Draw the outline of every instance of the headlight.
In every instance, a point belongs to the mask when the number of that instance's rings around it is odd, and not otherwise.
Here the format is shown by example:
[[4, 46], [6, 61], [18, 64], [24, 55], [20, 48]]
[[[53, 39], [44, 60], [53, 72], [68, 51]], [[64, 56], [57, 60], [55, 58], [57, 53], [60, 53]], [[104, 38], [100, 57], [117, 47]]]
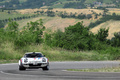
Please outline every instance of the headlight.
[[46, 59], [44, 58], [42, 58], [42, 62], [46, 62]]

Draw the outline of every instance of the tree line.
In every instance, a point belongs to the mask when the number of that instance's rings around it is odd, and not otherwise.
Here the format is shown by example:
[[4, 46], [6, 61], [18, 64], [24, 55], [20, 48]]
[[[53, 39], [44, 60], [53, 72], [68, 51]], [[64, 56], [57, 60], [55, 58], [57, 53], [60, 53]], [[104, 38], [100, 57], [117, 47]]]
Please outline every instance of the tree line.
[[86, 14], [80, 13], [80, 14], [69, 12], [71, 13], [67, 13], [65, 10], [64, 12], [62, 11], [59, 12], [59, 11], [54, 12], [54, 10], [53, 12], [51, 8], [49, 11], [49, 8], [46, 12], [42, 11], [40, 11], [34, 12], [38, 14], [45, 15], [46, 13], [47, 16], [52, 17], [58, 16], [62, 18], [69, 18], [82, 19], [90, 19], [94, 17], [92, 15], [96, 16], [93, 18], [97, 19], [99, 15], [100, 16], [103, 14], [97, 14], [97, 13], [93, 11], [92, 10], [93, 14]]
[[114, 13], [111, 15], [104, 14], [102, 18], [101, 18], [95, 22], [93, 23], [92, 21], [89, 26], [91, 28], [92, 28], [104, 22], [111, 20], [120, 20], [120, 15], [116, 15], [116, 13]]
[[[21, 20], [26, 19], [34, 18], [39, 16], [39, 14], [33, 14], [35, 15], [28, 16], [24, 16], [11, 18], [12, 21], [17, 21]], [[3, 28], [5, 24], [9, 22], [9, 18], [7, 19], [0, 20], [0, 29], [2, 26]]]

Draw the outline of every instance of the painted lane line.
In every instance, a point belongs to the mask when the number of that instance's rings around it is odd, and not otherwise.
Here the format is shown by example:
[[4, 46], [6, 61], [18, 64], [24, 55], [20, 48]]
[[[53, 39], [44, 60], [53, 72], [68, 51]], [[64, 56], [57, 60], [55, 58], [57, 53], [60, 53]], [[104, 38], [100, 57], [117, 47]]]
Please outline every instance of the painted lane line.
[[35, 75], [29, 75], [17, 74], [11, 73], [7, 73], [3, 71], [0, 71], [0, 73], [10, 75], [22, 76], [37, 76]]
[[[40, 75], [26, 75], [18, 74], [8, 73], [1, 71], [0, 72], [0, 73], [4, 74], [11, 75], [23, 76], [27, 77], [25, 76], [34, 77], [32, 76], [36, 77], [40, 77]], [[74, 78], [87, 79], [84, 77], [80, 78], [79, 76], [47, 76], [48, 77], [55, 78], [59, 78], [57, 77], [61, 78], [65, 77], [66, 78], [70, 78], [68, 77]], [[104, 79], [102, 78], [107, 79], [120, 79], [120, 77], [94, 77], [96, 78], [91, 77], [87, 77], [87, 78], [92, 79]], [[47, 77], [45, 76], [47, 75], [42, 75], [43, 77]], [[65, 70], [64, 69], [64, 71], [65, 71]]]
[[[108, 73], [112, 74], [119, 73], [120, 75], [120, 72], [83, 72], [86, 73]], [[76, 73], [81, 73], [83, 71], [72, 71], [64, 70], [60, 70], [66, 72], [70, 72], [73, 73], [71, 72]]]

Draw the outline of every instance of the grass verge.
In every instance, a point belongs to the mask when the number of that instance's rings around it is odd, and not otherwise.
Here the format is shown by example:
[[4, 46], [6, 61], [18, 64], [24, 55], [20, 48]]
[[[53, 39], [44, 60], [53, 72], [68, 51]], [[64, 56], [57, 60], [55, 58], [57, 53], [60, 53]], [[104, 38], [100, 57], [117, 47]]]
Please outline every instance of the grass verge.
[[11, 63], [18, 63], [18, 60], [0, 60], [0, 64]]
[[42, 52], [44, 56], [45, 54], [46, 56], [49, 60], [50, 61], [97, 61], [106, 60], [110, 60], [112, 59], [110, 54], [100, 54], [99, 52], [95, 51], [71, 51], [59, 48], [52, 48], [44, 44], [38, 45], [32, 44], [34, 45], [26, 45], [25, 47], [19, 48], [15, 47], [13, 42], [4, 42], [0, 44], [0, 59], [2, 62], [0, 63], [5, 62], [6, 64], [6, 62], [8, 63], [13, 61], [14, 63], [14, 60], [18, 60], [27, 52]]
[[112, 67], [110, 68], [105, 68], [93, 69], [69, 69], [66, 71], [72, 71], [85, 72], [120, 72], [120, 67]]

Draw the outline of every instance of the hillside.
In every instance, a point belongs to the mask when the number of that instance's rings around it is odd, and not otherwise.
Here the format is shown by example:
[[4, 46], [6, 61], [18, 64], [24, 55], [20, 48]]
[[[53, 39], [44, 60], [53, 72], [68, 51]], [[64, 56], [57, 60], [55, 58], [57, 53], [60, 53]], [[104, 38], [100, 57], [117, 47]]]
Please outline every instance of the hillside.
[[[99, 20], [99, 18], [97, 19], [92, 18], [90, 19], [81, 19], [67, 18], [63, 18], [57, 17], [59, 16], [53, 17], [41, 16], [33, 19], [29, 19], [24, 21], [25, 20], [21, 21], [18, 21], [20, 27], [24, 26], [28, 23], [26, 22], [33, 21], [34, 21], [40, 18], [43, 19], [44, 25], [45, 25], [47, 29], [52, 29], [53, 31], [58, 29], [62, 29], [60, 30], [64, 31], [64, 28], [70, 26], [68, 25], [73, 25], [77, 23], [78, 22], [84, 21], [83, 22], [83, 24], [86, 26], [90, 26], [88, 25], [92, 22], [96, 22], [94, 21]], [[109, 34], [108, 39], [112, 39], [110, 38], [114, 37], [114, 33], [117, 32], [119, 32], [120, 31], [119, 29], [119, 25], [118, 25], [120, 21], [111, 20], [103, 23], [100, 23], [102, 24], [96, 26], [92, 29], [90, 30], [94, 33], [98, 33], [96, 32], [101, 28], [109, 28]], [[72, 13], [70, 12], [80, 14], [82, 13], [85, 14], [93, 14], [92, 11], [96, 12], [97, 14], [101, 13], [102, 15], [103, 11], [104, 10], [90, 9], [52, 9], [52, 11], [57, 12], [55, 11], [60, 12], [62, 11], [63, 13], [64, 11], [68, 13]], [[47, 9], [26, 9], [22, 10], [15, 10], [18, 12], [25, 15], [25, 14], [32, 13], [37, 12], [35, 11], [40, 11], [42, 10], [47, 11]], [[117, 13], [115, 14], [120, 15], [119, 9], [120, 11], [120, 9], [113, 8], [109, 8], [109, 9], [108, 13], [110, 14]]]
[[90, 31], [96, 34], [100, 28], [107, 28], [105, 29], [109, 28], [109, 32], [108, 39], [112, 39], [110, 38], [114, 37], [114, 33], [116, 32], [120, 32], [120, 26], [119, 28], [120, 22], [120, 21], [117, 21], [112, 20], [105, 22], [99, 25], [94, 28], [93, 27]]
[[42, 7], [49, 8], [72, 8], [79, 9], [91, 7], [91, 8], [104, 7], [108, 8], [109, 7], [114, 7], [119, 8], [120, 0], [0, 0], [0, 6], [6, 5], [4, 7], [11, 9], [21, 9], [34, 8], [38, 8]]
[[83, 22], [85, 23], [82, 23], [86, 26], [87, 26], [91, 23], [89, 22], [92, 22], [92, 20], [88, 20], [84, 19], [85, 20], [74, 19], [70, 18], [72, 19], [68, 18], [65, 18], [65, 19], [58, 17], [53, 17], [55, 18], [49, 17], [47, 17], [43, 16], [44, 17], [40, 16], [42, 17], [39, 17], [31, 19], [21, 20], [22, 21], [17, 21], [18, 24], [19, 22], [19, 26], [20, 30], [24, 25], [25, 27], [27, 23], [31, 21], [36, 21], [40, 19], [42, 19], [47, 30], [48, 29], [54, 31], [58, 30], [59, 29], [63, 31], [64, 31], [64, 28], [69, 26], [70, 25], [74, 25], [78, 22], [84, 21]]
[[[78, 22], [84, 21], [83, 22], [83, 23], [86, 27], [87, 26], [91, 23], [89, 22], [94, 22], [98, 19], [90, 18], [92, 19], [83, 19], [69, 18], [62, 18], [57, 15], [58, 14], [62, 12], [65, 12], [69, 14], [72, 13], [77, 15], [81, 14], [85, 14], [85, 15], [89, 14], [93, 14], [93, 12], [97, 13], [98, 14], [103, 13], [103, 10], [91, 9], [52, 9], [51, 11], [55, 12], [56, 16], [52, 17], [51, 17], [44, 15], [39, 15], [39, 17], [29, 19], [18, 21], [17, 22], [19, 23], [19, 27], [21, 28], [27, 24], [27, 23], [31, 21], [35, 21], [39, 19], [43, 19], [44, 24], [46, 27], [47, 28], [52, 29], [53, 31], [58, 29], [62, 29], [60, 30], [64, 31], [64, 28], [70, 26], [68, 25], [73, 25], [77, 23]], [[49, 10], [47, 9], [24, 9], [22, 10], [16, 10], [17, 12], [24, 15], [29, 14], [34, 14], [35, 12], [44, 11], [45, 13]]]
[[[83, 22], [83, 24], [86, 26], [90, 26], [88, 25], [92, 22], [96, 22], [94, 21], [99, 20], [99, 18], [95, 19], [93, 18], [95, 17], [88, 19], [84, 19], [68, 18], [70, 17], [66, 18], [62, 18], [58, 16], [57, 15], [58, 14], [61, 12], [65, 12], [69, 14], [72, 12], [73, 14], [76, 13], [77, 15], [82, 13], [83, 14], [92, 14], [94, 16], [93, 12], [97, 13], [98, 14], [103, 13], [103, 10], [91, 9], [52, 9], [51, 11], [55, 12], [55, 14], [56, 12], [56, 16], [52, 17], [44, 15], [41, 15], [41, 14], [37, 17], [29, 18], [21, 20], [18, 20], [17, 22], [19, 25], [19, 29], [20, 29], [25, 26], [26, 26], [27, 23], [31, 21], [35, 21], [41, 19], [43, 19], [44, 24], [46, 27], [46, 29], [50, 29], [50, 30], [54, 31], [58, 29], [62, 29], [60, 30], [64, 31], [64, 28], [70, 26], [68, 25], [73, 25], [77, 23], [78, 22], [84, 21]], [[10, 18], [14, 17], [18, 18], [16, 17], [23, 17], [29, 15], [27, 14], [32, 15], [37, 13], [34, 12], [44, 11], [45, 13], [49, 10], [47, 9], [25, 9], [21, 10], [16, 10], [12, 12], [11, 10], [11, 14], [6, 13], [4, 13], [8, 11], [2, 12], [1, 11], [2, 17], [1, 15], [1, 19], [8, 19], [10, 16]], [[110, 21], [112, 20], [102, 23], [101, 24], [96, 26], [92, 29], [90, 30], [94, 33], [95, 33], [101, 28], [108, 28], [109, 26], [109, 34], [108, 38], [110, 39], [115, 36], [113, 36], [115, 32], [119, 32], [119, 21], [114, 21], [116, 20]], [[111, 14], [116, 13], [118, 15], [120, 14], [119, 9], [113, 8], [109, 8], [109, 9], [108, 13]]]

